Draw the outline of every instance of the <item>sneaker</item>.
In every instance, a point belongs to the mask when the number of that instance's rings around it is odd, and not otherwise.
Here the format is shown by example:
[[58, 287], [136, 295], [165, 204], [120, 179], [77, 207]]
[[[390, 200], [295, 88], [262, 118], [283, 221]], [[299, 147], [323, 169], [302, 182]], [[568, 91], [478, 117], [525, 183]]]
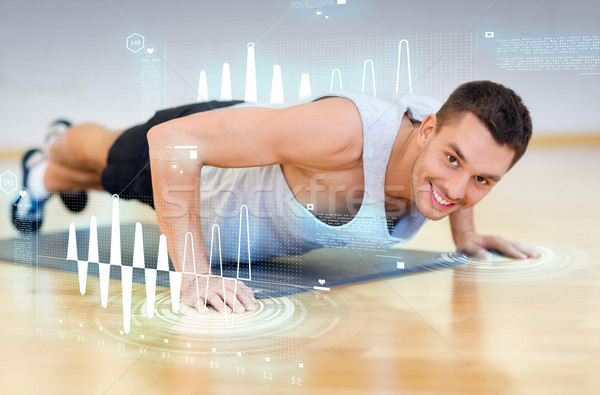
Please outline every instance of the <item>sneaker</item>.
[[[88, 194], [84, 191], [72, 191], [68, 192], [59, 192], [59, 195], [64, 205], [72, 212], [80, 212], [85, 209], [88, 199]], [[58, 119], [51, 123], [45, 138], [44, 142], [46, 153], [51, 143], [67, 131], [72, 125], [69, 121], [62, 119]]]
[[13, 203], [12, 208], [12, 221], [16, 229], [24, 233], [28, 231], [34, 232], [38, 231], [42, 224], [43, 220], [43, 212], [44, 206], [50, 195], [40, 200], [35, 200], [30, 196], [28, 183], [27, 181], [31, 167], [39, 162], [36, 157], [43, 158], [43, 151], [37, 148], [28, 150], [22, 157], [22, 162], [23, 186], [19, 191], [17, 198]]

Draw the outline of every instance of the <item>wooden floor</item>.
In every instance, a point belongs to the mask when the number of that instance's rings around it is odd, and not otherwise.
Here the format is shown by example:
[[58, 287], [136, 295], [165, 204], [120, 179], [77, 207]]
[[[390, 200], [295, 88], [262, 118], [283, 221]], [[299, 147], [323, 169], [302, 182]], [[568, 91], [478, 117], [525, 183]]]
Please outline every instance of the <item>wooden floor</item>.
[[[196, 333], [173, 327], [166, 317], [145, 318], [140, 314], [133, 318], [131, 334], [120, 335], [120, 299], [111, 299], [107, 310], [100, 306], [97, 278], [90, 277], [86, 296], [79, 295], [77, 274], [0, 263], [0, 350], [0, 393], [119, 394], [135, 393], [380, 394], [591, 394], [600, 392], [600, 247], [597, 227], [600, 220], [600, 147], [542, 147], [533, 148], [477, 210], [478, 230], [494, 233], [539, 246], [545, 256], [539, 261], [482, 263], [333, 288], [330, 292], [311, 292], [277, 301], [295, 314], [285, 319], [261, 320], [260, 314], [247, 319], [262, 325], [262, 329], [239, 331], [214, 325], [215, 316], [200, 319], [209, 326]], [[453, 250], [447, 222], [429, 223], [420, 235], [406, 247], [433, 250]], [[134, 285], [134, 305], [140, 308], [144, 295], [143, 285]], [[7, 215], [0, 222], [3, 237], [12, 236]], [[119, 282], [111, 281], [111, 295], [119, 294]], [[4, 161], [0, 167], [14, 170], [14, 163]], [[200, 318], [186, 314], [182, 317], [191, 322]], [[2, 197], [6, 209], [9, 197]]]

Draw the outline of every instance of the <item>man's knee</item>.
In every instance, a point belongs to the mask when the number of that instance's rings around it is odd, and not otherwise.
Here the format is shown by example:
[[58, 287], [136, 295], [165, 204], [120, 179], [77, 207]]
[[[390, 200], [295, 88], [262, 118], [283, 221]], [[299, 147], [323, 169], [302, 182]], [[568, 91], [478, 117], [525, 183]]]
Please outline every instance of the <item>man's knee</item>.
[[68, 130], [49, 147], [49, 155], [52, 160], [67, 165], [70, 167], [101, 172], [105, 165], [108, 152], [118, 134], [110, 131], [101, 126], [90, 123], [75, 125]]

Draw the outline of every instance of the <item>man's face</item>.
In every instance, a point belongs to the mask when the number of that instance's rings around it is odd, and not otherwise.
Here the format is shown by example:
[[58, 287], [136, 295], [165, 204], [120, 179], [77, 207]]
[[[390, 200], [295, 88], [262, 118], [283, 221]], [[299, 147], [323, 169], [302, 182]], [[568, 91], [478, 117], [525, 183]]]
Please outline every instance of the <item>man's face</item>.
[[514, 150], [508, 146], [497, 143], [486, 127], [474, 114], [468, 112], [455, 119], [448, 121], [435, 133], [431, 124], [435, 125], [435, 117], [431, 116], [429, 124], [426, 119], [419, 131], [418, 144], [421, 149], [414, 164], [411, 174], [411, 184], [413, 196], [417, 209], [426, 217], [433, 220], [438, 220], [455, 211], [473, 206], [484, 197], [509, 169], [514, 156]]

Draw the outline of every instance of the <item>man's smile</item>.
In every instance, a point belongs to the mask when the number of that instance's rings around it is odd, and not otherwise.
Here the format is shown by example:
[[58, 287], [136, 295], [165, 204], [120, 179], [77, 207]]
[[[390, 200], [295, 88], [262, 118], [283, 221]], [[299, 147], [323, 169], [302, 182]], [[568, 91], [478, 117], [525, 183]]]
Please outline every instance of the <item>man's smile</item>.
[[456, 205], [456, 203], [451, 202], [446, 199], [444, 195], [435, 188], [431, 182], [429, 183], [430, 187], [430, 196], [431, 200], [435, 206], [441, 209], [448, 209]]

